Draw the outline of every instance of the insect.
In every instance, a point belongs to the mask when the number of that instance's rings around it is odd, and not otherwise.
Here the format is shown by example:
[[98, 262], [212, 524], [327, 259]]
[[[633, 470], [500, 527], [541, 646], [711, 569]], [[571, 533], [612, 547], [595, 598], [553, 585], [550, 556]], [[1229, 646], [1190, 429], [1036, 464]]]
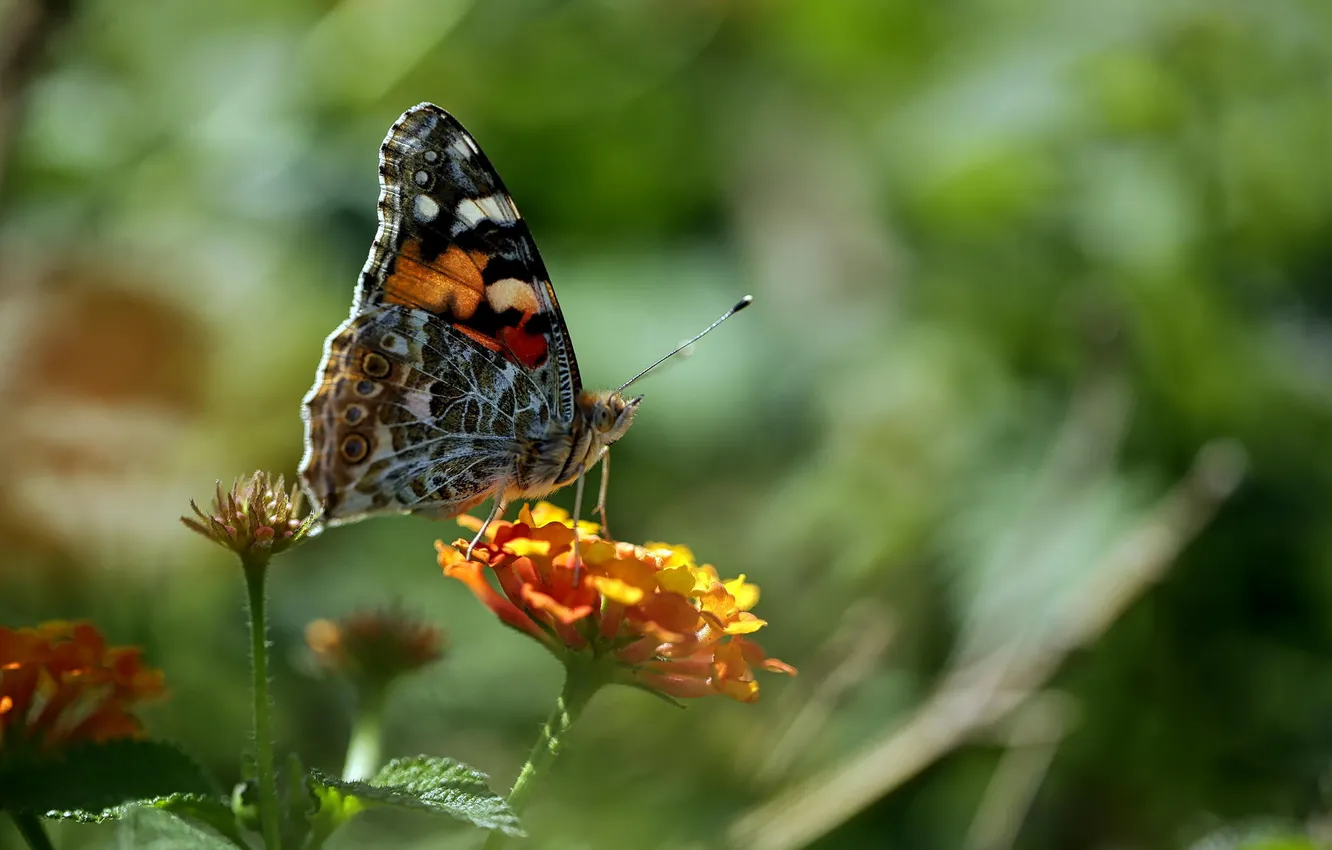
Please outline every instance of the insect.
[[[350, 317], [329, 335], [315, 381], [302, 405], [307, 439], [299, 476], [328, 526], [380, 514], [411, 512], [441, 518], [456, 516], [492, 498], [493, 507], [474, 543], [512, 499], [540, 497], [577, 480], [579, 506], [583, 476], [631, 426], [642, 397], [627, 398], [622, 392], [651, 366], [614, 391], [587, 391], [582, 386], [573, 346], [545, 267], [527, 227], [497, 173], [470, 134], [445, 110], [424, 102], [406, 111], [391, 127], [380, 149], [378, 230], [354, 293]], [[748, 296], [690, 342], [698, 339], [749, 302]], [[597, 507], [605, 520], [606, 463]]]

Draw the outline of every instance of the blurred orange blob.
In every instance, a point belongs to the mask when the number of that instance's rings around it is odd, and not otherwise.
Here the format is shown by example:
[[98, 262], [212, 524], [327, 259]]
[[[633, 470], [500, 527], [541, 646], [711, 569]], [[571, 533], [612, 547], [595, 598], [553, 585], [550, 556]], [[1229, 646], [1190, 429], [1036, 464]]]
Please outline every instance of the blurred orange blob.
[[164, 694], [163, 672], [142, 665], [139, 647], [110, 647], [92, 624], [52, 621], [33, 628], [10, 629], [0, 626], [0, 759], [7, 760], [27, 755], [44, 754], [78, 742], [103, 742], [115, 739], [142, 737], [141, 721], [131, 713], [136, 704]]
[[430, 665], [443, 657], [446, 644], [445, 635], [441, 630], [420, 621], [400, 610], [390, 609], [362, 612], [337, 620], [321, 619], [311, 622], [305, 629], [306, 641], [320, 667], [353, 680], [369, 684], [385, 683], [402, 675]]

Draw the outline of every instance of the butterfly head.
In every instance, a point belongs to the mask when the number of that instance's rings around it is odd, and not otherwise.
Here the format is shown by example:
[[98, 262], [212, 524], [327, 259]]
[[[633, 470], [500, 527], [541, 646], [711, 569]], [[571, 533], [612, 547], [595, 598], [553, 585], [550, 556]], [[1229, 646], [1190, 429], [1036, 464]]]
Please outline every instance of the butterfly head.
[[578, 403], [584, 420], [588, 425], [594, 446], [598, 448], [607, 447], [622, 437], [632, 423], [634, 416], [643, 397], [625, 398], [619, 391], [585, 391], [579, 396]]

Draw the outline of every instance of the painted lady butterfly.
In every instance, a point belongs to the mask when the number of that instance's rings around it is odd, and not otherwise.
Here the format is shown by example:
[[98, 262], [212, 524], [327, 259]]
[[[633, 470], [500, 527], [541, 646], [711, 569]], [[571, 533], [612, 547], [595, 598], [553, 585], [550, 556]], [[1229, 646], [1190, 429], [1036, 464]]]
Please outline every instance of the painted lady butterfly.
[[[313, 388], [304, 400], [306, 447], [300, 470], [302, 482], [330, 525], [384, 513], [418, 512], [440, 518], [454, 516], [494, 497], [488, 525], [512, 499], [541, 497], [580, 478], [630, 426], [642, 396], [626, 399], [619, 390], [591, 392], [582, 388], [574, 350], [543, 262], [526, 225], [496, 172], [471, 135], [446, 111], [425, 102], [402, 114], [380, 148], [379, 229], [355, 291], [350, 317], [329, 336]], [[605, 467], [599, 509], [604, 515]]]

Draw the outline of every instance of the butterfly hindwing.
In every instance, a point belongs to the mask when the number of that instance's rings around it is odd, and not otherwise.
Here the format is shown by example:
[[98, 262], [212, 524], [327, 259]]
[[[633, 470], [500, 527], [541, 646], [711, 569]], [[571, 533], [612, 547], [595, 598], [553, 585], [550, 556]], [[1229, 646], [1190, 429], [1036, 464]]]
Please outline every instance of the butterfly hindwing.
[[310, 450], [303, 465], [303, 478], [323, 504], [326, 515], [334, 522], [350, 521], [372, 513], [414, 511], [449, 516], [465, 511], [486, 498], [505, 477], [512, 462], [515, 434], [525, 433], [549, 417], [548, 401], [523, 371], [497, 353], [469, 343], [455, 328], [420, 311], [387, 305], [354, 317], [332, 338], [321, 380], [307, 401]]

